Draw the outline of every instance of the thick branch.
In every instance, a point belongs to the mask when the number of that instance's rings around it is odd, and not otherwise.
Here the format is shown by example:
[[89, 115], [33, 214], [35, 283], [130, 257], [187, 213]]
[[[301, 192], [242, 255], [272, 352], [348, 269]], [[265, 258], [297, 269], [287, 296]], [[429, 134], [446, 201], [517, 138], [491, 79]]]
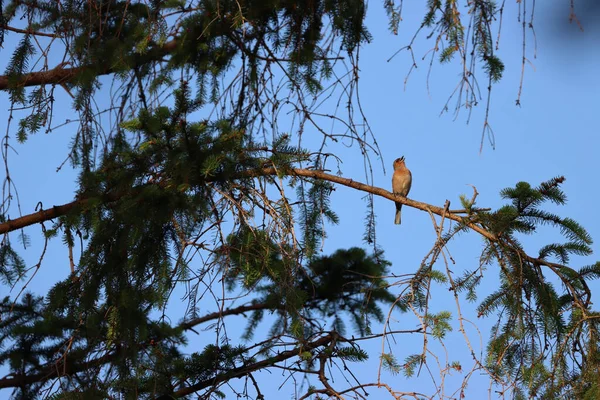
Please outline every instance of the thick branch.
[[[301, 169], [294, 169], [289, 175], [295, 175], [314, 178], [336, 183], [356, 189], [374, 194], [403, 204], [417, 209], [439, 215], [462, 223], [467, 221], [465, 218], [451, 213], [443, 208], [406, 198], [396, 196], [392, 193], [384, 189], [359, 182], [320, 171]], [[495, 242], [498, 240], [495, 235], [472, 223], [466, 223], [470, 228], [479, 233], [488, 239]], [[274, 175], [275, 170], [268, 173]], [[274, 170], [272, 169], [264, 169], [267, 170]]]
[[[97, 76], [112, 74], [115, 71], [107, 65], [105, 69], [98, 70], [97, 66], [92, 65], [69, 68], [63, 68], [62, 65], [47, 71], [38, 71], [25, 74], [17, 81], [16, 85], [21, 87], [36, 86], [48, 84], [63, 84], [69, 82], [79, 74], [89, 69], [96, 71]], [[139, 66], [151, 62], [158, 61], [165, 55], [172, 52], [176, 49], [178, 42], [177, 38], [165, 43], [162, 47], [154, 47], [143, 56], [137, 56], [135, 66]], [[235, 41], [233, 36], [229, 36], [230, 40], [240, 48], [240, 50], [257, 58], [264, 61], [279, 61], [284, 62], [293, 61], [292, 59], [264, 57], [251, 52], [245, 48], [241, 42]], [[9, 77], [5, 75], [0, 75], [0, 90], [6, 90], [9, 86]], [[37, 32], [32, 32], [4, 26], [5, 29], [23, 33], [30, 33], [38, 35], [49, 36], [53, 37], [56, 35]], [[322, 59], [333, 60], [341, 60], [343, 57], [322, 58]]]
[[[447, 211], [443, 208], [401, 197], [397, 197], [392, 193], [384, 189], [369, 185], [350, 179], [326, 173], [322, 171], [302, 169], [291, 169], [285, 173], [289, 176], [299, 176], [317, 179], [331, 182], [374, 194], [403, 204], [418, 209], [445, 217], [460, 222], [464, 222], [465, 218]], [[6, 233], [12, 231], [31, 225], [42, 222], [67, 214], [73, 210], [78, 206], [83, 206], [89, 202], [89, 199], [81, 199], [73, 202], [58, 206], [31, 214], [0, 224], [0, 234]], [[238, 175], [230, 178], [235, 179], [274, 175], [283, 172], [274, 168], [265, 168], [263, 169], [246, 171]], [[468, 226], [488, 239], [497, 242], [497, 238], [493, 234], [478, 226], [472, 223], [467, 223]], [[127, 193], [115, 194], [107, 195], [107, 202], [116, 201]], [[222, 181], [223, 177], [215, 176], [217, 177], [208, 178], [206, 182], [217, 181]]]
[[[25, 87], [30, 86], [37, 86], [47, 84], [63, 84], [70, 81], [79, 74], [88, 69], [98, 70], [96, 66], [86, 66], [70, 68], [64, 68], [60, 66], [50, 70], [44, 71], [32, 72], [24, 75], [17, 81], [16, 85]], [[149, 52], [147, 56], [140, 60], [137, 64], [141, 64], [159, 60], [164, 54], [172, 52], [177, 47], [177, 40], [173, 40], [166, 43], [161, 47]], [[0, 76], [0, 90], [6, 90], [9, 86], [9, 77], [5, 75]], [[106, 68], [97, 72], [97, 75], [106, 75], [112, 73], [114, 70], [107, 65]]]
[[[7, 222], [0, 224], [0, 235], [32, 225], [50, 220], [67, 214], [76, 210], [82, 210], [93, 200], [89, 198], [83, 198], [61, 205], [53, 207], [49, 209], [43, 210], [12, 220], [8, 220]], [[105, 195], [102, 199], [104, 203], [108, 203], [116, 201], [125, 195], [124, 193], [112, 193]]]

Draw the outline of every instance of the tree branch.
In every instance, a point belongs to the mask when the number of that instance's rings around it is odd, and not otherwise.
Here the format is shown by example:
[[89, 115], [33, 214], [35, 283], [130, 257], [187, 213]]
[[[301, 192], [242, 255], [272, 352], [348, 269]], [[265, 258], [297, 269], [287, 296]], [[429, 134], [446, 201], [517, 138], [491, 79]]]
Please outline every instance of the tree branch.
[[[463, 217], [449, 211], [444, 208], [398, 196], [384, 189], [317, 170], [300, 169], [296, 168], [285, 171], [271, 167], [245, 171], [226, 178], [220, 175], [207, 178], [206, 182], [215, 182], [234, 179], [256, 178], [281, 174], [288, 176], [298, 176], [336, 183], [345, 186], [377, 195], [413, 208], [441, 216], [462, 223], [488, 240], [495, 243], [501, 242], [497, 236], [478, 225], [470, 221], [467, 217]], [[48, 210], [44, 210], [31, 214], [0, 224], [0, 235], [31, 225], [59, 217], [75, 210], [84, 208], [92, 199], [79, 199], [69, 203], [54, 207]], [[533, 257], [519, 250], [522, 257], [527, 260], [548, 267], [558, 274], [557, 268], [563, 266]], [[132, 191], [124, 193], [110, 193], [104, 196], [102, 200], [106, 203], [116, 201]], [[589, 304], [589, 288], [585, 285], [588, 298], [584, 304]], [[132, 188], [133, 191], [140, 190], [143, 186]]]
[[249, 365], [236, 368], [217, 375], [214, 377], [197, 383], [188, 387], [177, 390], [174, 394], [175, 397], [181, 397], [189, 395], [208, 387], [214, 386], [232, 379], [241, 377], [249, 373], [265, 368], [269, 367], [276, 363], [298, 356], [303, 352], [312, 350], [327, 345], [335, 340], [342, 340], [336, 332], [330, 332], [329, 334], [313, 341], [299, 346], [291, 350], [278, 353], [277, 355], [257, 362]]
[[193, 327], [202, 323], [219, 318], [231, 315], [235, 315], [242, 314], [249, 311], [264, 310], [272, 310], [278, 307], [272, 307], [264, 303], [255, 303], [257, 304], [243, 305], [235, 308], [231, 308], [214, 312], [198, 318], [192, 319], [181, 323], [177, 326], [185, 330], [189, 330]]
[[29, 34], [37, 36], [41, 36], [55, 38], [60, 38], [61, 36], [57, 34], [37, 31], [30, 29], [21, 29], [9, 26], [4, 24], [5, 25], [0, 26], [0, 28], [5, 30], [23, 34]]
[[[41, 382], [67, 375], [75, 374], [93, 367], [98, 367], [111, 362], [118, 357], [118, 353], [113, 351], [98, 358], [85, 362], [57, 363], [53, 362], [46, 366], [40, 368], [43, 372], [32, 374], [15, 374], [10, 377], [5, 377], [0, 379], [0, 389], [5, 388], [18, 387], [34, 383]], [[241, 314], [248, 311], [252, 311], [262, 309], [274, 309], [263, 302], [258, 304], [245, 305], [208, 314], [202, 317], [180, 323], [177, 327], [185, 330], [189, 330], [193, 327], [202, 323], [213, 320], [220, 317]], [[139, 346], [146, 347], [145, 343]]]
[[[36, 86], [48, 84], [63, 84], [68, 82], [81, 73], [88, 69], [92, 69], [96, 70], [97, 66], [85, 66], [69, 68], [65, 68], [59, 66], [47, 71], [41, 71], [24, 74], [18, 79], [16, 85], [21, 87]], [[148, 52], [149, 56], [142, 59], [138, 64], [142, 64], [160, 59], [165, 54], [174, 51], [177, 45], [177, 40], [173, 39], [160, 47]], [[9, 86], [9, 77], [3, 74], [0, 78], [0, 90], [6, 90]], [[97, 74], [100, 75], [106, 75], [113, 72], [112, 68], [107, 66]]]
[[[440, 207], [402, 197], [398, 197], [384, 189], [327, 173], [322, 171], [303, 169], [292, 169], [283, 173], [288, 176], [301, 176], [335, 183], [377, 195], [423, 211], [430, 212], [463, 223], [467, 221], [464, 217], [449, 212]], [[27, 226], [42, 222], [65, 215], [77, 208], [84, 207], [91, 199], [80, 199], [75, 201], [31, 214], [0, 224], [0, 234], [6, 233], [23, 228]], [[230, 177], [230, 179], [253, 178], [276, 175], [283, 171], [272, 168], [263, 168], [261, 169], [245, 171], [235, 176]], [[473, 223], [467, 222], [467, 226], [490, 240], [497, 242], [496, 236]], [[105, 201], [110, 202], [116, 201], [128, 193], [113, 193], [107, 195]], [[208, 177], [207, 182], [221, 181], [225, 178], [220, 176]]]
[[[0, 234], [4, 234], [16, 230], [32, 225], [50, 220], [67, 214], [76, 210], [80, 210], [86, 207], [91, 202], [92, 198], [82, 198], [62, 205], [56, 206], [46, 210], [41, 210], [37, 212], [20, 217], [0, 224]], [[116, 201], [125, 195], [125, 193], [110, 193], [102, 197], [103, 203], [108, 203]]]
[[[88, 69], [97, 70], [97, 66], [88, 65], [79, 67], [67, 68], [60, 66], [47, 71], [40, 71], [23, 74], [14, 85], [23, 87], [36, 86], [48, 84], [63, 84], [69, 82], [79, 74]], [[159, 60], [163, 55], [173, 52], [176, 48], [180, 39], [176, 38], [164, 44], [160, 47], [155, 47], [150, 49], [145, 56], [139, 58], [135, 66], [139, 66], [146, 63]], [[227, 37], [243, 52], [264, 61], [271, 62], [280, 61], [285, 62], [294, 60], [281, 58], [270, 58], [251, 53], [244, 47], [242, 43], [236, 41], [232, 35]], [[28, 33], [45, 36], [56, 37], [52, 34], [29, 31], [5, 26], [5, 29], [21, 33]], [[6, 75], [0, 75], [0, 90], [5, 90], [9, 88], [9, 77]], [[112, 68], [107, 67], [97, 72], [97, 76], [106, 75], [110, 74], [114, 72]], [[334, 57], [328, 58], [326, 57], [322, 60], [340, 60], [344, 57]]]
[[[267, 367], [284, 360], [297, 356], [303, 351], [311, 350], [328, 344], [335, 339], [339, 339], [339, 335], [334, 332], [330, 332], [329, 334], [312, 342], [297, 347], [292, 350], [279, 353], [276, 356], [267, 358], [250, 365], [239, 367], [222, 373], [212, 378], [200, 382], [194, 385], [180, 389], [174, 395], [180, 397], [193, 393], [204, 388], [218, 384], [233, 378], [242, 376], [254, 371]], [[54, 363], [47, 366], [44, 372], [33, 374], [15, 374], [10, 377], [5, 377], [0, 379], [0, 389], [5, 388], [14, 388], [35, 383], [49, 381], [47, 380], [75, 374], [85, 370], [103, 365], [111, 362], [119, 356], [116, 352], [112, 352], [91, 361], [80, 363], [69, 363], [58, 365]]]
[[43, 382], [57, 377], [69, 375], [80, 372], [85, 370], [103, 365], [112, 361], [117, 357], [117, 354], [113, 352], [87, 362], [79, 363], [63, 363], [58, 365], [54, 362], [46, 367], [45, 371], [37, 374], [14, 374], [9, 377], [0, 378], [0, 389], [7, 388], [15, 388], [33, 384], [34, 383]]
[[[490, 241], [496, 243], [500, 243], [500, 239], [495, 235], [482, 227], [472, 222], [468, 218], [458, 215], [440, 207], [398, 196], [384, 189], [317, 170], [299, 169], [291, 169], [287, 171], [283, 171], [270, 167], [266, 168], [245, 171], [226, 178], [220, 175], [207, 178], [206, 182], [215, 182], [230, 179], [258, 178], [264, 176], [270, 176], [281, 174], [288, 176], [298, 176], [331, 182], [377, 195], [413, 208], [438, 215], [464, 224]], [[65, 215], [85, 207], [92, 200], [84, 198], [46, 210], [43, 210], [0, 224], [0, 235], [19, 229]], [[520, 251], [521, 255], [530, 262], [538, 263], [550, 268], [556, 272], [556, 268], [563, 266], [532, 257]], [[110, 193], [104, 196], [102, 200], [105, 203], [114, 202], [132, 191], [123, 193]], [[140, 190], [143, 186], [132, 188], [133, 191]]]

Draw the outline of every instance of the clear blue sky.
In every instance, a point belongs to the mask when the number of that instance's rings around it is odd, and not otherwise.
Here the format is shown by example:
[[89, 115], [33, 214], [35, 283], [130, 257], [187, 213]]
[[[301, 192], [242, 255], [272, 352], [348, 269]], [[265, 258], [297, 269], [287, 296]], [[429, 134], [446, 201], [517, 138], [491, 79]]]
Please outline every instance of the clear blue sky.
[[[562, 174], [567, 178], [564, 187], [569, 199], [567, 206], [551, 209], [580, 223], [600, 242], [597, 177], [600, 142], [597, 119], [600, 106], [600, 77], [597, 72], [600, 61], [600, 29], [589, 15], [580, 15], [585, 31], [581, 32], [568, 23], [569, 5], [538, 4], [535, 18], [537, 49], [529, 29], [527, 56], [531, 62], [526, 65], [521, 107], [515, 106], [521, 71], [521, 32], [512, 3], [506, 10], [498, 55], [506, 64], [504, 78], [493, 88], [490, 122], [495, 134], [495, 150], [485, 141], [483, 151], [479, 151], [485, 100], [474, 110], [470, 123], [466, 124], [466, 110], [454, 122], [452, 113], [439, 115], [459, 77], [457, 64], [434, 64], [427, 91], [428, 60], [420, 60], [432, 44], [420, 42], [415, 50], [418, 64], [405, 89], [403, 84], [411, 62], [408, 52], [403, 52], [386, 62], [396, 51], [408, 43], [421, 19], [422, 11], [407, 4], [398, 37], [390, 35], [381, 2], [370, 2], [368, 24], [374, 39], [361, 50], [361, 99], [364, 110], [381, 149], [381, 160], [372, 154], [374, 185], [391, 189], [391, 162], [403, 154], [413, 174], [413, 185], [409, 198], [441, 206], [448, 199], [458, 208], [460, 194], [472, 195], [471, 185], [478, 187], [478, 206], [498, 208], [502, 203], [497, 192], [522, 180], [534, 184]], [[73, 173], [67, 167], [57, 174], [56, 169], [64, 160], [74, 127], [32, 137], [25, 145], [17, 144], [13, 137], [17, 127], [14, 120], [10, 129], [12, 143], [17, 153], [10, 156], [11, 175], [18, 187], [23, 214], [32, 213], [40, 200], [45, 208], [72, 201], [74, 188]], [[384, 249], [393, 273], [403, 274], [415, 271], [436, 238], [428, 213], [404, 207], [401, 227], [393, 225], [394, 205], [386, 199], [375, 198], [378, 244]], [[332, 203], [340, 218], [340, 225], [329, 227], [324, 253], [353, 246], [365, 246], [362, 241], [366, 211], [362, 193], [339, 186], [332, 196]], [[53, 282], [69, 273], [67, 250], [58, 239], [51, 244], [38, 274], [28, 288], [42, 294]], [[477, 267], [482, 241], [475, 233], [468, 233], [451, 242], [449, 248], [456, 263], [451, 269], [456, 273]], [[364, 182], [364, 165], [359, 150], [341, 145], [326, 150], [342, 154], [342, 176]], [[455, 331], [446, 343], [450, 360], [459, 360], [468, 372], [472, 363], [455, 319]], [[375, 381], [381, 340], [365, 345], [372, 357], [368, 363], [353, 365], [364, 383]], [[421, 337], [399, 337], [392, 347], [399, 360], [420, 350]], [[36, 264], [41, 250], [39, 225], [26, 229], [32, 240], [32, 248], [22, 252], [30, 266]], [[535, 255], [540, 245], [559, 239], [557, 232], [544, 228], [539, 234], [524, 241], [528, 251]], [[439, 288], [432, 300], [434, 311], [450, 310], [456, 318], [454, 302], [446, 288]], [[387, 378], [399, 390], [419, 390], [432, 394], [432, 387], [427, 378], [403, 384], [401, 378]], [[467, 391], [467, 398], [481, 398], [488, 395], [487, 378], [474, 377]], [[465, 315], [482, 327], [483, 340], [487, 340], [490, 321], [480, 321], [471, 312], [474, 306], [463, 301]], [[411, 329], [415, 327], [415, 319], [395, 315], [394, 329]], [[270, 399], [284, 379], [278, 371], [262, 375], [272, 380], [272, 393], [263, 392]], [[482, 297], [497, 284], [497, 273], [492, 266], [482, 290]], [[465, 375], [455, 372], [447, 384], [446, 393], [451, 394]], [[74, 119], [68, 107], [55, 107], [55, 120]], [[586, 259], [572, 258], [574, 268], [597, 261], [598, 243], [593, 246], [596, 255]], [[15, 35], [9, 33], [0, 66], [3, 71]], [[480, 341], [473, 329], [468, 328], [475, 352], [482, 352]], [[8, 100], [5, 94], [0, 99], [0, 109], [8, 111]], [[287, 399], [294, 392], [290, 382], [282, 389]], [[342, 127], [335, 124], [331, 132], [341, 132]], [[378, 398], [384, 398], [384, 392], [372, 392]], [[431, 365], [437, 377], [435, 361], [431, 358]], [[6, 117], [0, 128], [6, 131]], [[442, 350], [433, 343], [431, 349]], [[600, 285], [592, 286], [599, 293]], [[192, 345], [190, 351], [201, 349]]]

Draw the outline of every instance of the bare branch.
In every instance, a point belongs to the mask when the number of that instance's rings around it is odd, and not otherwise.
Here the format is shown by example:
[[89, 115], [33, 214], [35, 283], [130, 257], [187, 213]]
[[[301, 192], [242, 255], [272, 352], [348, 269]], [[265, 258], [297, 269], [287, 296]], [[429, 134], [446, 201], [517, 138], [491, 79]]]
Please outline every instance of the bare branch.
[[[230, 179], [235, 179], [276, 175], [279, 173], [284, 173], [289, 176], [299, 176], [321, 180], [335, 183], [377, 195], [388, 199], [426, 212], [430, 212], [460, 222], [466, 222], [465, 218], [445, 211], [444, 208], [413, 200], [401, 197], [397, 197], [392, 193], [382, 188], [368, 185], [348, 178], [344, 178], [321, 171], [304, 169], [292, 169], [286, 172], [272, 168], [262, 168], [264, 169], [251, 170], [243, 172], [236, 176], [230, 177]], [[56, 206], [49, 210], [43, 210], [39, 212], [8, 221], [0, 225], [0, 234], [6, 233], [12, 231], [31, 225], [67, 214], [77, 207], [85, 206], [91, 199], [81, 199], [60, 206]], [[494, 241], [498, 240], [494, 235], [473, 223], [467, 222], [468, 226], [488, 239]], [[107, 196], [107, 202], [116, 201], [126, 193], [114, 193]], [[207, 178], [207, 182], [222, 181], [223, 177], [218, 176]]]

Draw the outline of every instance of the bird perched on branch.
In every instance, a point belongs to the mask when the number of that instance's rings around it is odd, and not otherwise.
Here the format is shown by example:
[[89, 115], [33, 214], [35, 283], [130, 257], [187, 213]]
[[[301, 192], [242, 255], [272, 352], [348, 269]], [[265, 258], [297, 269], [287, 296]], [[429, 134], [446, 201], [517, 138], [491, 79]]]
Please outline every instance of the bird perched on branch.
[[[394, 169], [392, 180], [392, 185], [393, 193], [401, 196], [406, 197], [411, 189], [412, 179], [412, 175], [410, 171], [405, 164], [405, 160], [404, 155], [394, 161], [393, 165]], [[396, 202], [395, 224], [401, 224], [401, 213], [402, 203]]]

